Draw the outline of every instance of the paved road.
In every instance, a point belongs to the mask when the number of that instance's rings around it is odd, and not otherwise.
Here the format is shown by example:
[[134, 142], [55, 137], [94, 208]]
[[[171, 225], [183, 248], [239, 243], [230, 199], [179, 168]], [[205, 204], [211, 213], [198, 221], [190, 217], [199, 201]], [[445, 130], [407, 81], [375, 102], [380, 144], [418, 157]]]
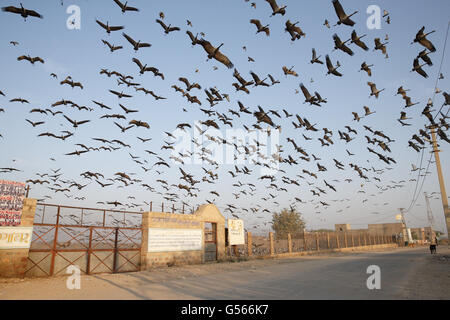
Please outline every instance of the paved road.
[[[285, 259], [248, 261], [240, 263], [226, 263], [197, 266], [174, 267], [161, 270], [117, 275], [83, 276], [80, 290], [68, 290], [66, 286], [66, 278], [35, 279], [14, 283], [0, 284], [0, 299], [182, 299], [352, 299], [450, 299], [450, 249], [439, 248], [439, 256], [432, 257], [425, 247], [411, 249], [397, 249], [379, 252], [321, 255], [315, 256]], [[366, 272], [369, 265], [378, 265], [381, 270], [381, 290], [369, 290], [365, 284], [369, 276]]]

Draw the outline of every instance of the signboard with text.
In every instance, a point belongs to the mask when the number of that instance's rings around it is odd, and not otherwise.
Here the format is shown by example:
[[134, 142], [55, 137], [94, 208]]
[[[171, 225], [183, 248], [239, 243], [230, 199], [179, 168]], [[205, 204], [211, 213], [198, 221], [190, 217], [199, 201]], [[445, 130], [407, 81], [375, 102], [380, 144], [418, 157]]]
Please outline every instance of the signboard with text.
[[0, 180], [0, 226], [16, 226], [20, 225], [21, 221], [21, 215], [23, 206], [23, 202], [25, 195], [25, 183], [4, 180]]
[[228, 219], [228, 237], [229, 245], [244, 245], [245, 243], [244, 224], [243, 220], [238, 220]]
[[148, 252], [164, 252], [187, 251], [200, 251], [203, 247], [203, 233], [202, 229], [177, 229], [155, 228], [149, 228], [148, 247]]
[[30, 248], [31, 241], [32, 237], [33, 227], [0, 227], [0, 249], [13, 249]]

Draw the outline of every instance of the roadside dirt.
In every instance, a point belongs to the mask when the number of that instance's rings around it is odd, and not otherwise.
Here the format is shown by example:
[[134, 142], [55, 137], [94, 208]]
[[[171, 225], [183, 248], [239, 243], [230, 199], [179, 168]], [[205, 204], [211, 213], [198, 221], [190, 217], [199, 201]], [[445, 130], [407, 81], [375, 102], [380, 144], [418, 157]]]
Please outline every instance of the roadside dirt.
[[[426, 248], [407, 249], [409, 248], [384, 249], [368, 252], [358, 252], [318, 254], [307, 256], [278, 259], [260, 259], [237, 262], [228, 262], [167, 267], [140, 272], [120, 274], [106, 274], [81, 277], [82, 290], [68, 290], [66, 284], [67, 276], [62, 277], [23, 279], [0, 279], [0, 300], [13, 299], [170, 299], [210, 299], [211, 289], [218, 287], [231, 293], [231, 297], [236, 297], [246, 291], [235, 291], [236, 295], [233, 295], [234, 286], [241, 281], [263, 279], [273, 281], [287, 290], [290, 284], [295, 293], [301, 284], [316, 286], [311, 281], [317, 277], [318, 281], [326, 276], [331, 276], [335, 273], [324, 275], [316, 274], [315, 267], [327, 265], [324, 261], [330, 258], [330, 263], [356, 261], [369, 257], [373, 259], [386, 253], [391, 254], [404, 252], [410, 261], [405, 261], [402, 266], [406, 271], [405, 282], [398, 285], [400, 292], [394, 299], [448, 299], [450, 283], [450, 249], [440, 247], [437, 255], [425, 255]], [[297, 270], [311, 276], [296, 284], [285, 275], [276, 273], [271, 276], [269, 270]], [[264, 297], [265, 291], [261, 288], [256, 293], [258, 297]], [[350, 295], [357, 288], [349, 288]], [[343, 289], [337, 284], [336, 290]], [[287, 293], [288, 300], [293, 296]], [[274, 289], [269, 285], [268, 289]], [[271, 300], [275, 296], [269, 296]], [[281, 291], [279, 297], [283, 296]]]
[[408, 278], [414, 279], [407, 284], [405, 286], [404, 298], [417, 300], [428, 299], [442, 299], [446, 300], [449, 298], [450, 288], [450, 248], [439, 246], [437, 254], [430, 255], [420, 261], [412, 271]]

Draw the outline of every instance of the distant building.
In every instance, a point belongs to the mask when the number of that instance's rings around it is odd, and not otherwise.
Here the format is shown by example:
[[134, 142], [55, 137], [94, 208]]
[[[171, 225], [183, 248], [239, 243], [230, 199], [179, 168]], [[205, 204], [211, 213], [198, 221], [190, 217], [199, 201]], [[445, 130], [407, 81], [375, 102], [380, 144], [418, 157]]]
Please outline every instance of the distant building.
[[431, 227], [427, 227], [423, 228], [424, 230], [425, 240], [431, 241], [432, 237], [432, 236], [434, 232], [434, 236], [437, 237], [438, 234], [442, 234], [442, 232], [435, 230], [434, 229], [432, 234], [432, 232]]
[[425, 240], [425, 228], [411, 228], [411, 233], [413, 240]]
[[370, 235], [383, 235], [381, 236], [388, 235], [398, 235], [402, 233], [403, 229], [403, 224], [401, 223], [383, 223], [381, 224], [369, 224], [368, 226], [368, 230]]
[[386, 236], [398, 235], [402, 233], [403, 228], [401, 223], [385, 223], [381, 224], [369, 224], [367, 229], [351, 229], [350, 224], [335, 224], [335, 232], [360, 233], [368, 233], [369, 235]]
[[336, 224], [335, 227], [336, 232], [346, 232], [351, 230], [350, 224]]

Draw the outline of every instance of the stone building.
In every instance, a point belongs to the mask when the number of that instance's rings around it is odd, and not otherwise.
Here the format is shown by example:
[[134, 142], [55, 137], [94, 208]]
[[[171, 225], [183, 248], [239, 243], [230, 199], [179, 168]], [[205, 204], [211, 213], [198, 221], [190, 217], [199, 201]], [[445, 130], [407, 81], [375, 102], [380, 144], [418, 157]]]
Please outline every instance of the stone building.
[[336, 224], [335, 227], [336, 232], [346, 232], [351, 230], [350, 224]]

